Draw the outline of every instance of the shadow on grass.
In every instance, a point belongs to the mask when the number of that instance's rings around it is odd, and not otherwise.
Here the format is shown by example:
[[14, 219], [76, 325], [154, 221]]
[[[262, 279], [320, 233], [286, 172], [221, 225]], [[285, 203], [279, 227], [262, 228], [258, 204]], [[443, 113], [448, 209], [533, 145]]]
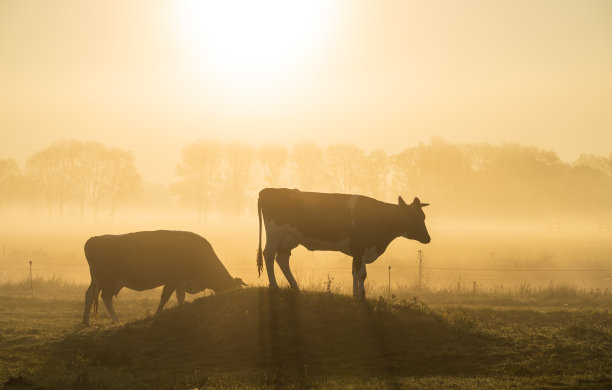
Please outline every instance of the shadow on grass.
[[78, 329], [56, 345], [48, 362], [36, 376], [57, 379], [55, 383], [69, 384], [74, 388], [95, 388], [91, 383], [103, 383], [106, 388], [116, 387], [107, 381], [119, 381], [126, 386], [132, 383], [154, 387], [169, 383], [191, 385], [207, 381], [209, 373], [229, 373], [248, 382], [259, 381], [258, 385], [277, 387], [286, 379], [303, 384], [310, 378], [329, 376], [364, 376], [388, 378], [396, 376], [463, 375], [491, 374], [501, 358], [495, 349], [508, 345], [509, 341], [480, 333], [469, 320], [459, 318], [449, 319], [433, 311], [417, 300], [394, 305], [383, 300], [359, 301], [349, 297], [325, 293], [299, 292], [261, 288], [248, 288], [203, 298], [178, 308], [167, 310], [159, 315], [118, 326], [98, 326]]

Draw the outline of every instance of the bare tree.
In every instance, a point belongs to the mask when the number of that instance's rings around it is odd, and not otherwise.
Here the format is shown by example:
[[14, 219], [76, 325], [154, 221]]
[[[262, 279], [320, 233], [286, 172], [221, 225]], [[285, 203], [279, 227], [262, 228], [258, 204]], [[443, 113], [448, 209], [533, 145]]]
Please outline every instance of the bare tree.
[[72, 140], [67, 141], [60, 141], [51, 145], [47, 148], [34, 154], [27, 162], [26, 166], [29, 173], [40, 185], [45, 195], [50, 217], [53, 202], [57, 201], [61, 217], [63, 215], [65, 202], [70, 198], [74, 183], [73, 177], [75, 173], [75, 164], [77, 157], [77, 153], [81, 145], [80, 141]]
[[323, 152], [314, 142], [306, 141], [294, 145], [291, 156], [292, 163], [299, 188], [303, 190], [318, 190], [322, 180], [321, 179], [324, 173], [324, 165]]
[[394, 190], [400, 194], [406, 194], [419, 193], [421, 188], [421, 182], [420, 178], [421, 174], [418, 162], [419, 156], [418, 149], [414, 148], [409, 148], [392, 157], [391, 161], [393, 169], [392, 180], [392, 186]]
[[482, 144], [470, 144], [460, 145], [459, 149], [463, 155], [472, 171], [479, 172], [484, 170], [491, 166], [495, 158], [496, 150], [492, 145], [486, 143]]
[[102, 177], [103, 165], [107, 152], [107, 148], [103, 145], [97, 142], [89, 141], [81, 144], [76, 156], [75, 166], [73, 180], [73, 187], [79, 203], [79, 209], [81, 218], [83, 217], [86, 204], [91, 200], [94, 212], [97, 216], [98, 203], [100, 199], [100, 189], [102, 185]]
[[225, 186], [226, 194], [225, 199], [230, 209], [234, 212], [236, 216], [240, 215], [244, 207], [246, 193], [252, 181], [251, 172], [252, 163], [255, 155], [255, 151], [253, 147], [243, 142], [233, 142], [226, 145], [224, 150], [225, 174]]
[[267, 186], [276, 187], [279, 182], [282, 168], [286, 165], [288, 154], [287, 149], [283, 146], [271, 143], [263, 146], [258, 150], [257, 156], [263, 167], [264, 173], [264, 179]]
[[359, 187], [363, 190], [365, 194], [378, 198], [385, 198], [388, 188], [389, 177], [391, 170], [389, 158], [386, 152], [382, 150], [377, 150], [368, 154], [363, 160], [359, 177]]
[[86, 203], [91, 202], [96, 217], [100, 201], [109, 201], [111, 209], [111, 215], [114, 215], [116, 201], [119, 195], [124, 193], [140, 184], [140, 177], [136, 172], [133, 155], [129, 152], [118, 149], [109, 149], [100, 143], [72, 140], [57, 142], [45, 149], [34, 154], [27, 162], [27, 169], [29, 174], [42, 190], [45, 196], [50, 216], [53, 205], [57, 202], [62, 217], [65, 204], [72, 198], [78, 202], [81, 217], [83, 216]]
[[573, 163], [574, 166], [580, 168], [586, 168], [595, 171], [600, 172], [608, 176], [612, 176], [612, 154], [609, 159], [602, 156], [591, 154], [581, 154]]
[[15, 160], [11, 159], [0, 159], [0, 205], [10, 199], [12, 194], [15, 194], [18, 190], [20, 178], [23, 176]]
[[199, 140], [188, 145], [183, 149], [182, 156], [182, 161], [177, 167], [177, 173], [181, 180], [172, 185], [172, 191], [180, 195], [183, 200], [192, 200], [196, 203], [198, 211], [198, 219], [201, 220], [202, 216], [206, 217], [212, 202], [216, 188], [219, 184], [220, 176], [220, 170], [222, 159], [222, 146], [218, 141], [210, 140]]
[[4, 183], [12, 178], [21, 174], [20, 170], [15, 160], [11, 159], [0, 159], [0, 183]]
[[335, 184], [334, 189], [346, 193], [354, 192], [358, 187], [360, 181], [360, 177], [363, 173], [364, 158], [365, 156], [364, 151], [352, 144], [336, 144], [328, 146], [325, 153], [326, 170], [331, 174], [331, 179]]
[[138, 188], [141, 183], [141, 177], [137, 172], [135, 167], [133, 154], [130, 152], [114, 148], [107, 151], [104, 163], [104, 191], [107, 195], [110, 205], [111, 218], [114, 218], [117, 201], [121, 195], [126, 194]]

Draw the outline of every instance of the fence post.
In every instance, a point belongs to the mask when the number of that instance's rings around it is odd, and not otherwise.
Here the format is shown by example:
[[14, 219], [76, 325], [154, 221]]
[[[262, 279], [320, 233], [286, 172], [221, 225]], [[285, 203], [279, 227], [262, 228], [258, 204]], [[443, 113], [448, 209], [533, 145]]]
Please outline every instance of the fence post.
[[391, 266], [388, 266], [388, 283], [388, 296], [390, 299], [391, 295]]
[[418, 253], [418, 285], [419, 291], [422, 287], [423, 267], [423, 254], [422, 250], [418, 250], [417, 255]]
[[32, 267], [32, 260], [30, 260], [29, 263], [29, 270], [30, 282], [31, 294], [31, 298], [33, 298], [33, 284]]

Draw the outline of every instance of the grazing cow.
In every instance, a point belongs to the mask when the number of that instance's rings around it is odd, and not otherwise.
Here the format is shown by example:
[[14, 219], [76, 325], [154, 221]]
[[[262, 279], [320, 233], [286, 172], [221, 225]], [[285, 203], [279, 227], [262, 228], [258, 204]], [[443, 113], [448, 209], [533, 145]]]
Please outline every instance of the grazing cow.
[[85, 242], [84, 250], [90, 269], [91, 283], [85, 295], [83, 323], [88, 326], [91, 306], [95, 303], [94, 316], [97, 312], [99, 292], [114, 322], [118, 321], [112, 303], [112, 298], [124, 287], [139, 291], [164, 286], [157, 312], [161, 312], [165, 304], [175, 290], [179, 305], [184, 302], [185, 292], [193, 294], [209, 289], [219, 292], [244, 285], [240, 278], [232, 278], [215, 253], [210, 243], [202, 237], [192, 232], [159, 230], [138, 232], [119, 235], [107, 235], [92, 237]]
[[[428, 206], [417, 198], [408, 206], [400, 196], [397, 205], [382, 202], [365, 196], [357, 195], [304, 192], [294, 189], [281, 189], [265, 188], [259, 194], [258, 206], [259, 220], [259, 247], [257, 255], [258, 272], [261, 273], [264, 258], [270, 287], [278, 287], [274, 273], [274, 263], [275, 259], [292, 288], [297, 289], [297, 284], [290, 270], [289, 261], [291, 250], [301, 244], [310, 251], [319, 250], [338, 251], [352, 257], [353, 295], [357, 297], [365, 297], [366, 264], [372, 263], [384, 252], [391, 241], [400, 236], [427, 244], [431, 240], [424, 222], [425, 216], [422, 207]], [[266, 244], [262, 254], [261, 241], [262, 214], [266, 232]]]

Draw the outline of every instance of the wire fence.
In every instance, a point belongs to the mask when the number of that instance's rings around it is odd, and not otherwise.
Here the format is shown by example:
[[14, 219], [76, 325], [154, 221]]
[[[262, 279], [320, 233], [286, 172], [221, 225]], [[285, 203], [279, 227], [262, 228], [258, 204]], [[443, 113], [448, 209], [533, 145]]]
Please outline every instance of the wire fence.
[[[508, 271], [523, 272], [612, 272], [612, 268], [569, 268], [565, 269], [557, 268], [493, 268], [471, 267], [440, 267], [436, 266], [430, 267], [426, 267], [427, 270], [446, 270], [469, 271], [493, 271], [504, 272]], [[297, 270], [308, 271], [316, 271], [343, 270], [350, 269], [350, 267], [307, 267], [291, 266]], [[88, 264], [49, 263], [43, 261], [39, 266], [59, 266], [80, 267], [87, 268]], [[0, 270], [5, 265], [20, 265], [27, 266], [29, 263], [29, 261], [16, 261], [0, 263]], [[367, 265], [367, 270], [387, 270], [389, 266], [377, 266]], [[401, 266], [393, 265], [392, 269], [418, 269], [418, 266]], [[232, 267], [236, 269], [250, 270], [255, 268], [254, 267]]]
[[[612, 268], [598, 267], [589, 267], [581, 268], [575, 267], [559, 268], [551, 267], [527, 268], [464, 266], [444, 266], [434, 265], [430, 266], [406, 265], [379, 265], [371, 264], [366, 266], [368, 274], [368, 283], [373, 283], [379, 286], [392, 286], [407, 285], [437, 287], [453, 285], [461, 285], [466, 286], [472, 283], [477, 283], [482, 286], [508, 286], [526, 284], [542, 285], [551, 283], [560, 284], [568, 283], [597, 288], [612, 288]], [[57, 262], [17, 261], [12, 260], [0, 262], [0, 283], [4, 283], [28, 278], [61, 278], [68, 281], [87, 283], [90, 277], [88, 264]], [[337, 283], [348, 285], [353, 281], [350, 263], [343, 267], [335, 265], [327, 267], [323, 266], [301, 267], [297, 261], [292, 267], [292, 271], [299, 283], [315, 284], [324, 283], [332, 279]], [[234, 275], [243, 278], [248, 284], [264, 285], [268, 282], [265, 274], [258, 278], [254, 266], [228, 266], [228, 270]], [[277, 280], [283, 284], [282, 271], [276, 267]]]
[[[591, 272], [612, 272], [612, 268], [526, 268], [474, 267], [454, 267], [426, 266], [425, 269], [430, 270], [476, 271], [499, 272]], [[76, 267], [88, 269], [88, 264], [65, 263], [42, 262], [38, 263], [32, 263], [37, 265], [32, 269], [36, 270], [59, 266]], [[291, 265], [295, 270], [308, 271], [334, 271], [350, 269], [350, 267], [341, 267], [337, 266], [325, 267], [303, 267]], [[23, 266], [25, 267], [29, 265], [30, 259], [23, 261], [0, 262], [0, 269], [7, 268], [6, 265], [16, 266]], [[420, 269], [418, 266], [410, 266], [406, 265], [402, 266], [393, 265], [391, 269], [414, 270]], [[367, 270], [388, 270], [388, 265], [383, 266], [371, 265], [367, 265]], [[237, 270], [251, 270], [255, 268], [250, 266], [248, 267], [232, 267]]]

